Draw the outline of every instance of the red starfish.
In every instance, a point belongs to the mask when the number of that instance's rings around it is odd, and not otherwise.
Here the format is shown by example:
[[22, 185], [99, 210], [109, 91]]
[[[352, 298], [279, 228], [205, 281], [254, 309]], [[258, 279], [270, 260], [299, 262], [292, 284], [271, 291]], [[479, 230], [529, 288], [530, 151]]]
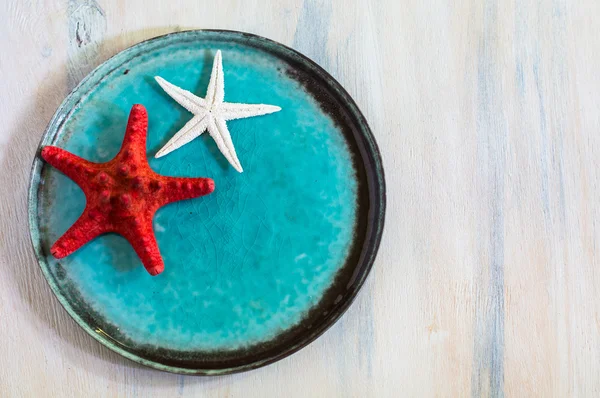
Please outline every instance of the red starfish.
[[86, 207], [82, 215], [52, 247], [50, 252], [57, 258], [62, 258], [72, 253], [91, 240], [102, 234], [112, 232], [120, 234], [128, 240], [140, 258], [147, 271], [154, 276], [164, 271], [164, 266], [152, 228], [152, 220], [155, 213], [159, 208], [171, 202], [203, 196], [214, 191], [214, 181], [209, 178], [178, 178], [158, 175], [149, 166], [146, 156], [146, 139], [148, 120], [146, 109], [138, 104], [132, 107], [123, 143], [120, 151], [113, 159], [105, 163], [92, 163], [55, 146], [45, 146], [40, 154], [47, 162], [62, 172], [80, 186], [86, 197]]

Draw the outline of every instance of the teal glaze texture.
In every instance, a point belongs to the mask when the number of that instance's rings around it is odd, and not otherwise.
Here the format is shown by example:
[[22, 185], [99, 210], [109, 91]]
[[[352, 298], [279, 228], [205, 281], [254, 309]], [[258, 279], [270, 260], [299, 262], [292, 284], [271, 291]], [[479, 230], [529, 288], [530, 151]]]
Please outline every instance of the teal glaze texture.
[[[357, 208], [357, 180], [346, 141], [332, 120], [297, 82], [285, 74], [285, 65], [269, 53], [238, 43], [182, 41], [149, 50], [112, 70], [99, 84], [89, 90], [64, 121], [52, 143], [94, 162], [108, 161], [119, 151], [131, 105], [141, 102], [149, 113], [147, 153], [152, 169], [163, 175], [214, 178], [216, 191], [208, 196], [169, 205], [156, 212], [154, 229], [165, 264], [165, 273], [151, 278], [127, 242], [118, 235], [103, 235], [60, 262], [48, 255], [49, 273], [65, 291], [67, 286], [96, 313], [117, 328], [130, 344], [196, 351], [235, 350], [268, 341], [299, 323], [309, 310], [316, 305], [346, 260], [353, 237]], [[245, 173], [237, 173], [228, 163], [207, 133], [161, 159], [152, 156], [193, 116], [164, 93], [154, 79], [155, 74], [204, 98], [216, 49], [223, 50], [226, 101], [280, 105], [282, 111], [270, 115], [227, 122]], [[55, 170], [45, 166], [39, 202], [39, 225], [44, 252], [79, 217], [85, 205], [85, 197], [77, 185]]]

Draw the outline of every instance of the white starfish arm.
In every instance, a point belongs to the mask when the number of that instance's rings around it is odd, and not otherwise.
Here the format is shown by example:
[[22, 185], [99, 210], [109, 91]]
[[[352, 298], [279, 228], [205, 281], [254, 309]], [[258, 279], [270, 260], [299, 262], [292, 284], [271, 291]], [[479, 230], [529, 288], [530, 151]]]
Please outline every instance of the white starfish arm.
[[224, 100], [224, 80], [222, 64], [222, 57], [221, 52], [219, 49], [216, 54], [215, 58], [213, 62], [213, 66], [205, 100], [209, 106], [221, 104]]
[[156, 80], [166, 93], [170, 96], [182, 106], [190, 112], [194, 114], [198, 114], [202, 112], [205, 108], [206, 104], [205, 100], [197, 96], [186, 90], [180, 88], [170, 83], [164, 79], [158, 76], [154, 76]]
[[203, 133], [206, 129], [210, 119], [212, 119], [206, 112], [193, 118], [185, 124], [183, 128], [178, 131], [156, 154], [154, 158], [158, 158], [162, 157], [186, 144]]
[[211, 118], [207, 127], [210, 134], [215, 141], [219, 149], [236, 170], [241, 173], [243, 170], [238, 158], [231, 139], [230, 133], [224, 120], [220, 118]]
[[227, 120], [231, 120], [250, 117], [268, 114], [280, 111], [281, 108], [273, 105], [257, 104], [229, 103], [225, 102], [218, 107], [220, 116]]

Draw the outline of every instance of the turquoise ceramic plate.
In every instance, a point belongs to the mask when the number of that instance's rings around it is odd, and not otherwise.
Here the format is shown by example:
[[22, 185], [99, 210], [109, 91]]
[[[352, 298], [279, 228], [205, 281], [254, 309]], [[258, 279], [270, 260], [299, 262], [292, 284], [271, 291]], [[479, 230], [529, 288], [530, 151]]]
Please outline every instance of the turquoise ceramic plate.
[[[33, 165], [29, 202], [29, 219], [34, 249], [43, 272], [58, 299], [77, 323], [104, 345], [137, 362], [167, 371], [197, 374], [220, 374], [250, 369], [276, 361], [311, 342], [339, 318], [352, 301], [370, 270], [382, 233], [385, 203], [384, 182], [380, 156], [366, 121], [346, 91], [320, 67], [293, 50], [269, 40], [244, 33], [224, 31], [193, 31], [171, 34], [140, 43], [116, 55], [91, 73], [61, 105], [44, 135], [40, 146], [54, 144], [94, 162], [111, 160], [120, 147], [131, 105], [141, 102], [150, 113], [147, 152], [152, 168], [163, 175], [212, 177], [217, 190], [209, 196], [172, 204], [157, 211], [153, 225], [165, 263], [165, 273], [151, 278], [127, 242], [118, 235], [104, 235], [59, 262], [48, 253], [51, 245], [82, 213], [86, 199], [77, 185], [37, 157]], [[152, 156], [191, 116], [164, 93], [154, 80], [155, 74], [204, 97], [216, 49], [223, 51], [226, 102], [270, 103], [282, 107], [281, 113], [228, 122], [244, 174], [237, 173], [227, 162], [207, 133], [160, 160]]]

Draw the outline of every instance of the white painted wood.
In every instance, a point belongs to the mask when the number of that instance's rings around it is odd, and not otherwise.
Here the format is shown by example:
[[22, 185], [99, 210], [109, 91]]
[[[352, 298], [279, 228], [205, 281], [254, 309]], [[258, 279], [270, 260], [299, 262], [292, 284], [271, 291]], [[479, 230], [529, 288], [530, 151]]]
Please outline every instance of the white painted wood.
[[[600, 15], [599, 1], [400, 0], [224, 0], [216, 1], [101, 0], [3, 0], [0, 5], [0, 121], [0, 337], [0, 396], [65, 397], [125, 396], [308, 397], [485, 396], [600, 397], [600, 266], [596, 251], [600, 238], [600, 171], [600, 40], [596, 20]], [[369, 119], [383, 153], [388, 185], [387, 227], [373, 274], [348, 314], [319, 340], [293, 356], [271, 366], [245, 374], [213, 378], [183, 377], [143, 368], [103, 348], [76, 326], [52, 295], [36, 265], [30, 248], [26, 215], [26, 192], [30, 163], [46, 123], [72, 87], [95, 66], [117, 52], [141, 40], [172, 31], [191, 28], [223, 28], [253, 32], [295, 47], [325, 67], [348, 89]]]

